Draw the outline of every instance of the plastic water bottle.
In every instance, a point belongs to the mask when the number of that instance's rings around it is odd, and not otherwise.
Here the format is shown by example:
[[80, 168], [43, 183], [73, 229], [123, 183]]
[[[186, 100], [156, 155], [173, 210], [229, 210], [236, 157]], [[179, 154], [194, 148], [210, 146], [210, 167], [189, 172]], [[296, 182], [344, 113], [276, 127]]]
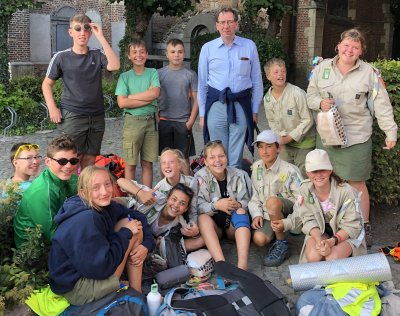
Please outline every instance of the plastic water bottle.
[[156, 316], [156, 313], [161, 303], [161, 295], [158, 291], [158, 284], [156, 283], [151, 285], [151, 290], [147, 295], [147, 304], [149, 311], [149, 315], [152, 316]]

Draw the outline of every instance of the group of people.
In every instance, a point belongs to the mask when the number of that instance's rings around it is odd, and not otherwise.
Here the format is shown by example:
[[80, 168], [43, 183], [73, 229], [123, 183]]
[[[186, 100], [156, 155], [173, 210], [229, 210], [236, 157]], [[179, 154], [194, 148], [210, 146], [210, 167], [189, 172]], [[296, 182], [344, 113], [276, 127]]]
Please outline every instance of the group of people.
[[[106, 168], [93, 165], [95, 155], [99, 154], [104, 127], [104, 113], [101, 90], [101, 69], [114, 70], [119, 68], [119, 60], [105, 39], [99, 26], [83, 14], [71, 18], [69, 33], [73, 40], [73, 48], [54, 55], [43, 83], [43, 91], [52, 121], [59, 124], [63, 135], [49, 143], [45, 159], [46, 168], [30, 185], [29, 178], [37, 174], [41, 156], [37, 144], [18, 143], [11, 149], [11, 160], [16, 173], [11, 181], [19, 182], [24, 193], [14, 221], [16, 247], [20, 247], [27, 239], [26, 230], [39, 224], [45, 237], [51, 245], [49, 267], [52, 290], [78, 305], [93, 301], [118, 288], [122, 271], [126, 269], [130, 286], [140, 291], [143, 262], [155, 246], [155, 239], [170, 228], [179, 225], [187, 252], [206, 247], [215, 261], [226, 260], [219, 241], [224, 236], [236, 241], [239, 267], [247, 270], [250, 240], [260, 247], [272, 244], [262, 262], [267, 266], [278, 266], [288, 257], [288, 247], [285, 232], [306, 235], [300, 262], [331, 260], [367, 253], [365, 239], [369, 231], [369, 197], [365, 182], [370, 176], [372, 146], [371, 142], [373, 114], [386, 135], [385, 148], [394, 148], [397, 138], [397, 128], [386, 89], [380, 80], [376, 85], [376, 72], [370, 65], [360, 59], [366, 48], [364, 36], [356, 28], [344, 32], [336, 48], [338, 54], [332, 59], [324, 59], [313, 71], [307, 93], [286, 81], [286, 66], [282, 59], [271, 59], [264, 65], [265, 75], [272, 85], [263, 98], [269, 129], [264, 130], [254, 139], [254, 126], [263, 96], [262, 74], [256, 46], [252, 41], [237, 36], [238, 14], [233, 8], [223, 8], [216, 15], [216, 27], [221, 36], [205, 44], [200, 53], [198, 76], [183, 66], [184, 46], [180, 40], [169, 40], [166, 53], [170, 64], [158, 71], [144, 66], [148, 56], [144, 41], [136, 40], [129, 44], [127, 53], [133, 68], [120, 75], [116, 89], [118, 104], [124, 111], [123, 150], [126, 162], [125, 177], [118, 180], [119, 188], [131, 195], [131, 199], [114, 199], [114, 179]], [[342, 118], [348, 140], [347, 146], [324, 146], [315, 128], [315, 115], [320, 111], [328, 111], [334, 103]], [[194, 152], [191, 130], [199, 111], [203, 131], [205, 166], [192, 176], [189, 171], [188, 159]], [[240, 169], [245, 142], [251, 151], [256, 146], [260, 160], [253, 162], [251, 176]], [[51, 88], [57, 78], [62, 78], [64, 87], [60, 107], [55, 106]], [[153, 164], [160, 155], [161, 180], [153, 187]], [[98, 39], [104, 50], [90, 49], [87, 44], [92, 32]], [[141, 181], [135, 182], [136, 168], [140, 158], [142, 169]], [[373, 113], [370, 106], [372, 93]]]

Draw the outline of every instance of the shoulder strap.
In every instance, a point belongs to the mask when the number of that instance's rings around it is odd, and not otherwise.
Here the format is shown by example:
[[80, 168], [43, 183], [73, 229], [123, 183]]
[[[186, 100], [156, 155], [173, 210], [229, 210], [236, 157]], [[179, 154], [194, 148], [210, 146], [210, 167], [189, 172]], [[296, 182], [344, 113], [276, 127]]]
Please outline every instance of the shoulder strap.
[[367, 105], [369, 110], [371, 114], [371, 116], [374, 116], [374, 101], [378, 93], [379, 89], [379, 82], [380, 80], [384, 81], [381, 79], [381, 75], [378, 69], [372, 66], [371, 66], [373, 70], [373, 87], [372, 91], [369, 91], [369, 96], [367, 101]]

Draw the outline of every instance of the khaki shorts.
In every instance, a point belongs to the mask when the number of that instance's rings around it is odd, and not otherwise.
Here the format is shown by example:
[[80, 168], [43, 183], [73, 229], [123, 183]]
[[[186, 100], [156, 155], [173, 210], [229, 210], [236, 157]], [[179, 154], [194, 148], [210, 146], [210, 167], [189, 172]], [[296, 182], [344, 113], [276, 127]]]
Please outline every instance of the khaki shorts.
[[123, 130], [123, 144], [124, 158], [128, 166], [129, 165], [137, 165], [139, 161], [138, 157], [140, 154], [140, 159], [149, 162], [156, 162], [158, 159], [158, 133], [154, 116], [134, 116], [126, 114], [125, 116]]
[[[270, 220], [268, 220], [264, 219], [263, 223], [263, 227], [260, 228], [255, 231], [255, 232], [259, 232], [263, 233], [268, 236], [270, 240], [272, 240], [275, 234], [271, 227], [270, 222]], [[287, 199], [282, 198], [278, 198], [283, 202], [283, 214], [285, 218], [290, 214], [293, 212], [293, 202]]]
[[113, 274], [109, 278], [102, 280], [89, 279], [85, 278], [80, 278], [76, 283], [74, 289], [62, 295], [73, 305], [81, 305], [92, 302], [101, 298], [119, 289], [120, 285], [119, 279]]
[[78, 154], [87, 154], [95, 156], [100, 154], [102, 141], [105, 129], [105, 118], [104, 114], [93, 116], [75, 113], [61, 108], [62, 120], [59, 126], [61, 132], [71, 137], [77, 146]]

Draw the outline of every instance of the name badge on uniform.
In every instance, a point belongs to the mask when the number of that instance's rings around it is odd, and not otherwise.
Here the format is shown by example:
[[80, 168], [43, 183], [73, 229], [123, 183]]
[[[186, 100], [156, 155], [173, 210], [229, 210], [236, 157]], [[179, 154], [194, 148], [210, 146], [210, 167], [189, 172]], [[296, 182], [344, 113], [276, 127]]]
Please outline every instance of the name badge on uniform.
[[331, 70], [328, 68], [326, 68], [323, 70], [323, 74], [322, 79], [329, 79], [330, 73]]
[[215, 184], [211, 179], [209, 184], [210, 190], [210, 192], [213, 193], [215, 192]]
[[257, 179], [258, 181], [262, 180], [263, 169], [260, 167], [258, 167], [257, 170]]
[[307, 198], [307, 203], [310, 204], [314, 204], [314, 199], [311, 193], [312, 192], [310, 192]]

